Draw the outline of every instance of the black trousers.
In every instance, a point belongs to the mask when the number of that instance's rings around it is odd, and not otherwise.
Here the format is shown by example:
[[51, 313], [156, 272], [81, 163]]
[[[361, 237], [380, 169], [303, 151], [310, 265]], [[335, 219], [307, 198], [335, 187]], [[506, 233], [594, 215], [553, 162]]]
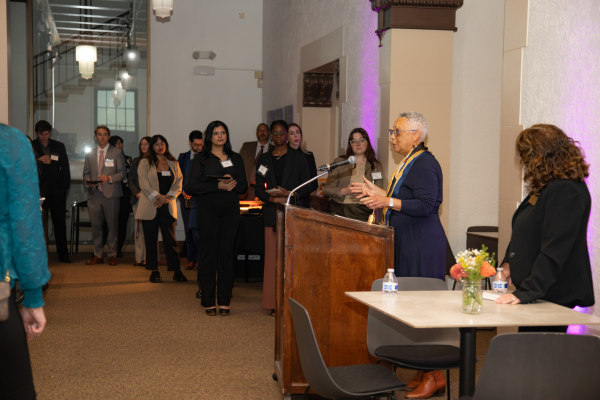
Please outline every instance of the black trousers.
[[0, 399], [8, 399], [23, 400], [36, 399], [27, 341], [23, 323], [19, 310], [15, 302], [15, 292], [13, 288], [9, 302], [9, 317], [6, 321], [0, 322]]
[[201, 305], [208, 308], [215, 306], [215, 288], [218, 305], [223, 306], [229, 306], [232, 293], [234, 262], [234, 246], [240, 219], [240, 212], [238, 203], [227, 202], [223, 204], [213, 204], [209, 207], [199, 205], [197, 218], [202, 248], [198, 272], [202, 293]]
[[59, 256], [68, 256], [66, 219], [66, 193], [58, 195], [50, 191], [41, 207], [50, 212], [54, 228], [54, 233], [57, 252]]
[[177, 220], [171, 216], [168, 205], [164, 205], [158, 209], [154, 220], [143, 220], [143, 225], [144, 237], [146, 248], [146, 269], [155, 271], [158, 270], [158, 253], [154, 250], [158, 240], [158, 233], [160, 228], [163, 240], [163, 245], [167, 260], [168, 271], [175, 271], [180, 270], [180, 262], [178, 245], [175, 234], [176, 224]]
[[126, 240], [127, 228], [131, 212], [132, 212], [131, 197], [131, 193], [128, 187], [123, 185], [123, 195], [120, 199], [120, 205], [118, 217], [118, 232], [117, 249], [117, 253], [121, 253], [123, 251], [123, 247]]

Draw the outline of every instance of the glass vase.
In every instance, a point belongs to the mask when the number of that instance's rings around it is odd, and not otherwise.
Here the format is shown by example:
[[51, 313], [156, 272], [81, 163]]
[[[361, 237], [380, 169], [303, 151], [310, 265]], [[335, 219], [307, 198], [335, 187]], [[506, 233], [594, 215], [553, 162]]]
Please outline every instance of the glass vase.
[[477, 314], [481, 313], [483, 300], [483, 294], [482, 285], [481, 281], [474, 282], [472, 281], [464, 281], [463, 284], [462, 302], [463, 312], [469, 314]]

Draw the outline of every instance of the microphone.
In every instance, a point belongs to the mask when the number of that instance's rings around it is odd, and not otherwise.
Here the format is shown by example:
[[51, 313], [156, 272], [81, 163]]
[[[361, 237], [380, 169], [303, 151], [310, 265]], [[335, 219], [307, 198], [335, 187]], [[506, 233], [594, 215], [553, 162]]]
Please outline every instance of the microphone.
[[321, 171], [331, 171], [337, 167], [349, 164], [355, 164], [356, 162], [356, 157], [351, 155], [348, 159], [338, 162], [330, 164], [322, 165], [316, 170]]

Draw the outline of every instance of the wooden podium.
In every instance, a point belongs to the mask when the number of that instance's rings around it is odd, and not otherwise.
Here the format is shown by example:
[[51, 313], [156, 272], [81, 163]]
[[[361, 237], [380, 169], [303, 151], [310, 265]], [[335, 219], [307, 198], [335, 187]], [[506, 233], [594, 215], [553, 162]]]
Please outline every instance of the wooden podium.
[[285, 396], [303, 393], [307, 386], [301, 366], [287, 297], [293, 298], [305, 307], [309, 313], [322, 355], [327, 366], [332, 367], [377, 362], [368, 352], [366, 341], [368, 308], [344, 295], [348, 291], [369, 291], [374, 280], [383, 278], [388, 268], [393, 268], [394, 233], [392, 227], [372, 225], [362, 222], [304, 208], [277, 204], [277, 255], [276, 296], [275, 370]]

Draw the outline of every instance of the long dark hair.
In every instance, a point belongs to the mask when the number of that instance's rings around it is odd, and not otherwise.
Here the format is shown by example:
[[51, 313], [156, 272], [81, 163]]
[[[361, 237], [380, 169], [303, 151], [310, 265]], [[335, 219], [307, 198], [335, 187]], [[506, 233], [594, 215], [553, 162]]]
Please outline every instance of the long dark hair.
[[166, 149], [164, 155], [166, 159], [173, 161], [177, 160], [170, 154], [168, 142], [162, 135], [154, 135], [150, 140], [148, 152], [143, 156], [149, 160], [148, 168], [150, 169], [151, 165], [155, 165], [157, 167], [159, 163], [158, 157], [154, 151], [153, 145], [157, 143], [158, 139], [165, 143]]
[[354, 155], [350, 141], [355, 133], [359, 133], [366, 141], [368, 145], [366, 150], [365, 155], [372, 169], [376, 169], [376, 165], [382, 165], [376, 158], [374, 150], [372, 147], [368, 133], [364, 129], [359, 127], [352, 130], [349, 135], [348, 144], [345, 154], [340, 158], [348, 159], [349, 157]]
[[539, 195], [545, 186], [552, 180], [564, 179], [578, 181], [582, 181], [589, 176], [589, 165], [585, 160], [584, 154], [579, 143], [566, 135], [559, 127], [548, 124], [538, 124], [521, 132], [516, 141], [516, 148], [521, 163], [524, 167], [524, 179], [530, 192], [535, 195]]
[[210, 157], [212, 148], [212, 142], [213, 130], [218, 127], [222, 127], [225, 129], [227, 136], [225, 145], [223, 146], [223, 150], [226, 155], [230, 157], [233, 155], [233, 152], [231, 144], [229, 131], [227, 126], [223, 121], [215, 120], [208, 124], [205, 132], [204, 145], [201, 155], [204, 159]]
[[150, 143], [150, 137], [148, 136], [146, 136], [141, 138], [138, 146], [139, 152], [139, 157], [140, 161], [145, 155], [146, 154], [142, 152], [141, 148], [141, 144], [144, 139], [149, 145]]

